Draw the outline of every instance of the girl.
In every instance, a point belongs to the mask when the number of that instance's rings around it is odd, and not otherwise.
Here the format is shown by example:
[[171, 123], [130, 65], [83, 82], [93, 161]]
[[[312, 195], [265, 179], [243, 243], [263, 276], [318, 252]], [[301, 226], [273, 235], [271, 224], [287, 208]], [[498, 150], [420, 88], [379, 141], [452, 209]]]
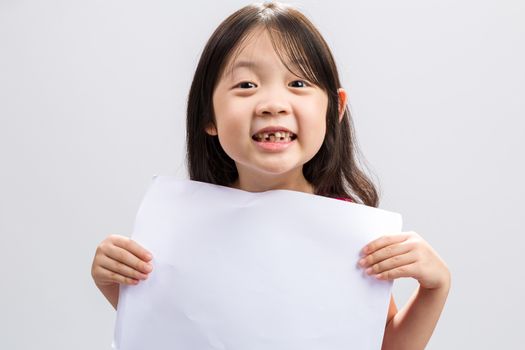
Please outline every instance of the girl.
[[[255, 192], [278, 189], [292, 190], [353, 201], [374, 207], [378, 207], [378, 196], [374, 185], [359, 168], [355, 155], [357, 151], [345, 91], [341, 86], [333, 57], [325, 41], [310, 21], [294, 8], [274, 2], [247, 6], [237, 11], [220, 24], [207, 43], [200, 59], [189, 94], [187, 110], [187, 156], [190, 179]], [[392, 280], [403, 277], [415, 278], [420, 285], [405, 306], [399, 312], [392, 297], [386, 320], [383, 349], [423, 349], [429, 340], [443, 308], [450, 286], [450, 274], [446, 265], [429, 244], [413, 231], [383, 236], [365, 246], [358, 264], [379, 279]], [[152, 271], [151, 254], [132, 240], [122, 236], [110, 235], [97, 248], [92, 267], [92, 275], [97, 286], [116, 310], [120, 284], [136, 284]]]

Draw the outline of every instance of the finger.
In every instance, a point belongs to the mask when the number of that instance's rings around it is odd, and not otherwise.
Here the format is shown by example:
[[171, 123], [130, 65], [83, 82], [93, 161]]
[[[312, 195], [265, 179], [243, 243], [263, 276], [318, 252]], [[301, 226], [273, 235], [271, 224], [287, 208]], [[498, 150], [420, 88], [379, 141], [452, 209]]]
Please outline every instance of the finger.
[[392, 280], [403, 277], [413, 277], [416, 275], [417, 269], [417, 263], [412, 263], [412, 264], [401, 266], [375, 275], [376, 279], [387, 280]]
[[136, 270], [144, 273], [148, 273], [152, 271], [152, 267], [151, 263], [147, 263], [128, 251], [118, 246], [110, 245], [108, 248], [106, 255], [111, 258], [132, 268]]
[[367, 255], [376, 251], [386, 246], [394, 244], [403, 242], [409, 238], [409, 234], [397, 234], [393, 235], [386, 235], [379, 238], [371, 242], [365, 246], [362, 250], [362, 254]]
[[136, 280], [145, 279], [149, 276], [148, 275], [140, 272], [109, 257], [105, 256], [100, 259], [99, 265], [108, 270], [129, 278], [138, 279]]
[[379, 274], [402, 266], [409, 265], [417, 261], [416, 257], [410, 253], [405, 253], [407, 254], [397, 255], [385, 260], [371, 266], [366, 270], [366, 274]]
[[139, 280], [124, 276], [113, 271], [107, 269], [101, 266], [99, 268], [99, 275], [103, 278], [109, 281], [114, 282], [121, 284], [131, 285], [135, 285], [139, 283]]
[[360, 267], [368, 267], [375, 264], [392, 257], [398, 255], [404, 254], [408, 252], [412, 249], [412, 245], [404, 244], [403, 243], [394, 244], [384, 247], [367, 256], [363, 257], [359, 262]]
[[130, 252], [142, 260], [146, 261], [150, 261], [152, 258], [152, 254], [147, 250], [140, 245], [135, 241], [127, 237], [121, 236], [114, 236], [114, 244], [119, 247], [124, 249]]

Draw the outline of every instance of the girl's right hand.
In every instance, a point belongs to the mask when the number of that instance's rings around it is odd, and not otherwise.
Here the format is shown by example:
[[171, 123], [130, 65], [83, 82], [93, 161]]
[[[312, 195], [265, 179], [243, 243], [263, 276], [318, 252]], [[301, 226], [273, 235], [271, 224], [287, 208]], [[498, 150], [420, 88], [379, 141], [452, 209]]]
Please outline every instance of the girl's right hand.
[[108, 300], [116, 309], [118, 302], [119, 284], [135, 285], [138, 284], [140, 280], [144, 280], [152, 270], [152, 266], [150, 262], [152, 259], [152, 254], [130, 238], [118, 235], [110, 235], [100, 243], [96, 250], [95, 256], [92, 265], [91, 273], [95, 283]]

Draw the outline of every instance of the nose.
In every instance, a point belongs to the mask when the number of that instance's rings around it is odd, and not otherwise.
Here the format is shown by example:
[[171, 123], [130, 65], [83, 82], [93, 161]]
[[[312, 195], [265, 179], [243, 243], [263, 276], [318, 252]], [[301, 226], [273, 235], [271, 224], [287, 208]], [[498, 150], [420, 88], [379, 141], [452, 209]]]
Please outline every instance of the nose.
[[285, 115], [291, 113], [291, 107], [289, 102], [285, 98], [282, 93], [280, 97], [277, 93], [270, 95], [259, 102], [256, 108], [256, 114], [262, 116], [272, 116]]

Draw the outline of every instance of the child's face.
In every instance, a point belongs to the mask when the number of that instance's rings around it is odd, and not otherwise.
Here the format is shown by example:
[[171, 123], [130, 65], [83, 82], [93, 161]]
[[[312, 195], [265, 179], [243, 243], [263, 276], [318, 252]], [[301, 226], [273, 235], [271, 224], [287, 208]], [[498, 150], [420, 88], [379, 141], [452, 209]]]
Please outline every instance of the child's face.
[[[235, 66], [242, 62], [252, 62], [253, 66], [240, 65], [231, 71], [231, 62], [227, 62], [225, 72], [219, 80], [213, 95], [213, 103], [216, 123], [216, 127], [210, 126], [207, 130], [208, 134], [217, 135], [224, 150], [235, 162], [241, 183], [246, 183], [252, 180], [268, 180], [275, 179], [281, 183], [300, 178], [303, 182], [302, 166], [316, 154], [322, 145], [325, 136], [328, 99], [327, 94], [319, 87], [311, 84], [288, 71], [275, 52], [267, 32], [263, 30], [257, 32], [246, 42], [242, 51], [235, 59]], [[285, 128], [294, 134], [290, 139], [282, 132], [283, 140], [275, 140], [272, 134], [256, 134], [262, 129], [268, 127]]]

